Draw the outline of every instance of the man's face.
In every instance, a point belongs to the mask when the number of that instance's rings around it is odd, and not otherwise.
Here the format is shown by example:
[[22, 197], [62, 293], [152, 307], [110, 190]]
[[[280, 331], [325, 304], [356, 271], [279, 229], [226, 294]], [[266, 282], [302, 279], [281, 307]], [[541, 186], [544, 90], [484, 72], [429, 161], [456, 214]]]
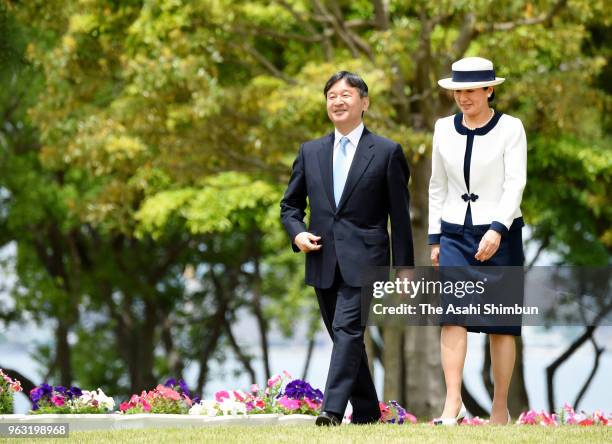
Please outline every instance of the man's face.
[[349, 85], [345, 79], [341, 79], [330, 88], [327, 93], [327, 110], [329, 118], [337, 128], [349, 128], [360, 124], [362, 112], [367, 110], [369, 103], [368, 97], [360, 97], [358, 89]]

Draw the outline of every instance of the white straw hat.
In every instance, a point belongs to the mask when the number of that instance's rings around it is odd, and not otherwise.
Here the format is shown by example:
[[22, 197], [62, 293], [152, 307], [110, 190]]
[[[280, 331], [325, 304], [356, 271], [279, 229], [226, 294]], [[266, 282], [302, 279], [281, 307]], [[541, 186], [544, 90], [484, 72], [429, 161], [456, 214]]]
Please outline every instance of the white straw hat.
[[451, 90], [472, 89], [480, 87], [492, 86], [500, 84], [504, 82], [505, 78], [496, 77], [493, 63], [487, 59], [479, 57], [466, 57], [452, 64], [452, 77], [439, 80], [438, 83], [441, 87]]

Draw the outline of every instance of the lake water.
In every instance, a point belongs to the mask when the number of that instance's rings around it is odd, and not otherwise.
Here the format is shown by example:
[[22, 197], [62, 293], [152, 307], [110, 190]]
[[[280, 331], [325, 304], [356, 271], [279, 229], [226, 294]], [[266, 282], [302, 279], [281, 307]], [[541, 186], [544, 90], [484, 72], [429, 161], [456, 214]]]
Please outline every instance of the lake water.
[[[545, 369], [566, 347], [568, 340], [562, 336], [560, 328], [553, 332], [543, 332], [541, 328], [523, 327], [526, 385], [532, 409], [547, 409]], [[39, 329], [12, 329], [4, 334], [4, 341], [0, 336], [0, 364], [8, 367], [15, 368], [38, 383], [42, 382], [36, 362], [30, 357], [33, 347], [33, 339], [40, 340], [50, 333]], [[607, 346], [607, 351], [602, 355], [598, 372], [579, 407], [589, 412], [597, 409], [612, 413], [612, 357], [609, 350], [612, 343], [612, 327], [601, 327], [598, 331], [597, 338], [600, 345]], [[593, 354], [590, 344], [585, 344], [572, 358], [559, 368], [555, 379], [556, 399], [560, 406], [565, 402], [573, 403], [576, 395], [592, 368]], [[301, 377], [306, 353], [306, 340], [279, 340], [272, 340], [270, 351], [273, 372], [287, 371], [295, 377]], [[490, 407], [490, 401], [480, 377], [483, 359], [484, 335], [470, 333], [467, 359], [464, 374], [467, 387], [483, 406]], [[235, 377], [233, 372], [241, 366], [228, 351], [228, 359], [223, 367], [211, 366], [211, 379], [205, 386], [205, 397], [211, 398], [217, 390], [233, 388], [248, 389], [252, 382], [247, 376]], [[322, 332], [318, 335], [307, 379], [315, 387], [324, 388], [331, 350], [331, 341]], [[25, 413], [30, 406], [25, 396], [19, 395], [16, 400], [17, 413]], [[374, 370], [375, 381], [379, 396], [382, 392], [383, 371], [377, 364]], [[197, 374], [197, 368], [193, 367], [186, 370], [185, 378], [192, 387]], [[248, 343], [251, 330], [238, 330], [239, 341], [243, 344]], [[263, 372], [260, 362], [254, 362], [255, 370], [260, 378]], [[578, 335], [581, 329], [575, 329], [574, 335]], [[252, 352], [257, 355], [256, 345]]]

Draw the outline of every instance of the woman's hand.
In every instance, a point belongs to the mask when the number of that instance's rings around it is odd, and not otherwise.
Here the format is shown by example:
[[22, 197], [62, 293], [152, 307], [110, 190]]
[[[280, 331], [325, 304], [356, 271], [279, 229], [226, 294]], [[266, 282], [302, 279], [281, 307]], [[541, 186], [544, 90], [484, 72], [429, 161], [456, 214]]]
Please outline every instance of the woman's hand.
[[431, 245], [431, 253], [430, 257], [432, 265], [436, 267], [439, 266], [439, 261], [440, 245], [438, 244], [435, 244]]
[[501, 234], [495, 231], [490, 229], [485, 234], [482, 238], [479, 244], [478, 250], [475, 256], [476, 259], [482, 262], [489, 260], [497, 251], [499, 247], [501, 240]]

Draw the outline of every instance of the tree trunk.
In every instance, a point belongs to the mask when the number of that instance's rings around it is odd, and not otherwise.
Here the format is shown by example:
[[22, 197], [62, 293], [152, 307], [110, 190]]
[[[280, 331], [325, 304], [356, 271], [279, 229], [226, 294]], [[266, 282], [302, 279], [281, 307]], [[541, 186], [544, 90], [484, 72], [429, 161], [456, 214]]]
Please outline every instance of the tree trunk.
[[439, 327], [433, 326], [412, 326], [407, 329], [405, 337], [406, 375], [406, 381], [405, 385], [407, 402], [406, 406], [409, 411], [420, 417], [431, 417], [437, 415], [442, 411], [445, 392], [442, 376], [439, 341], [440, 331]]
[[396, 400], [400, 401], [403, 397], [403, 383], [402, 378], [403, 370], [402, 365], [403, 361], [402, 357], [403, 349], [403, 328], [394, 327], [389, 325], [383, 328], [383, 350], [384, 376], [383, 401]]
[[302, 375], [302, 380], [306, 380], [307, 378], [308, 373], [314, 348], [315, 342], [315, 338], [313, 335], [308, 341], [307, 351], [303, 370]]
[[523, 351], [524, 351], [522, 339], [521, 337], [516, 337], [516, 359], [514, 371], [509, 390], [508, 401], [508, 405], [511, 415], [515, 417], [519, 415], [523, 411], [529, 410], [529, 401], [525, 383], [524, 368]]
[[56, 330], [56, 366], [59, 370], [59, 381], [62, 386], [67, 387], [71, 387], [73, 379], [71, 363], [71, 349], [68, 340], [69, 327], [60, 319], [58, 319], [58, 324]]
[[[410, 411], [419, 416], [430, 417], [442, 411], [445, 392], [441, 369], [440, 346], [439, 338], [440, 334], [438, 327], [420, 326], [411, 326], [406, 329], [404, 350], [406, 366], [405, 375], [405, 397]], [[430, 266], [430, 254], [428, 246], [428, 185], [431, 172], [430, 160], [421, 156], [411, 167], [411, 204], [413, 239], [415, 247], [415, 262], [417, 266]]]

